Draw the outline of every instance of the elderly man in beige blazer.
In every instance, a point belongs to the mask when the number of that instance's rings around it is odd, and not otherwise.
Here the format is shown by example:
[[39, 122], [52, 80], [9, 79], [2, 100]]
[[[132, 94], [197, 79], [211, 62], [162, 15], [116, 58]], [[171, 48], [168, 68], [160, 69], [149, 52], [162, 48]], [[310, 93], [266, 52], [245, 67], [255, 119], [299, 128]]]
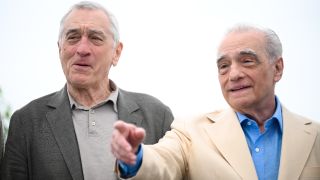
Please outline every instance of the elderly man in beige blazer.
[[218, 50], [217, 64], [220, 84], [223, 95], [231, 108], [206, 114], [184, 121], [177, 120], [173, 122], [171, 130], [156, 145], [140, 145], [146, 133], [143, 129], [120, 121], [116, 123], [111, 146], [118, 163], [116, 169], [121, 178], [175, 180], [185, 179], [194, 180], [207, 180], [212, 179], [235, 180], [239, 179], [252, 180], [275, 180], [320, 179], [320, 125], [304, 117], [293, 113], [286, 109], [275, 94], [275, 84], [281, 79], [283, 71], [282, 47], [279, 38], [272, 30], [248, 25], [238, 25], [231, 29], [222, 41]]

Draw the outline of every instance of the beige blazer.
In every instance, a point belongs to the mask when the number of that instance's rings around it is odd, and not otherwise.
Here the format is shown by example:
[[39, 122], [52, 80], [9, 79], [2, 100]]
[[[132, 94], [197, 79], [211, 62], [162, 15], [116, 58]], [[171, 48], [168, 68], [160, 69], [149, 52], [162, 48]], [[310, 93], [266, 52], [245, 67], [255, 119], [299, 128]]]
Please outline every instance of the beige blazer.
[[[132, 179], [147, 180], [179, 180], [183, 179], [196, 180], [211, 180], [215, 179], [230, 180], [244, 179], [245, 180], [258, 180], [257, 176], [244, 134], [235, 113], [231, 108], [227, 110], [214, 112], [204, 116], [185, 121], [174, 121], [172, 128], [158, 144], [153, 146], [145, 145], [142, 147], [144, 152], [142, 165], [137, 175]], [[292, 113], [283, 107], [283, 131], [282, 148], [279, 175], [279, 180], [316, 179], [320, 179], [320, 125], [310, 120]]]

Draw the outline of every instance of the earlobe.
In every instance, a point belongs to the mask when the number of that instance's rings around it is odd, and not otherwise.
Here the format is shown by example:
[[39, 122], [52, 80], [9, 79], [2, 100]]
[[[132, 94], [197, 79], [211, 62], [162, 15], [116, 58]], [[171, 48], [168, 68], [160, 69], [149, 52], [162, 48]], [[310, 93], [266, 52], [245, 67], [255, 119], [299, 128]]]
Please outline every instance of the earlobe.
[[119, 59], [114, 58], [113, 63], [112, 61], [112, 66], [114, 66], [114, 68], [117, 64], [119, 60]]

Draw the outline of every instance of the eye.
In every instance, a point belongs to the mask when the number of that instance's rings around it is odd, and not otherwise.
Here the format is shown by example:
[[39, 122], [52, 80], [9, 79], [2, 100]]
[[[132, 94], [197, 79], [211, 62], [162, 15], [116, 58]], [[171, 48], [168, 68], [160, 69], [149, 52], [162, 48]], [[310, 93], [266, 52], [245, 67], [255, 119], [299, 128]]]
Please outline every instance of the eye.
[[244, 59], [243, 62], [245, 63], [249, 63], [254, 62], [250, 59]]
[[97, 36], [93, 36], [92, 38], [91, 36], [91, 39], [96, 40], [102, 41], [102, 38], [101, 38]]
[[96, 45], [102, 45], [104, 42], [104, 38], [101, 37], [96, 35], [93, 35], [89, 37], [92, 43], [94, 43]]
[[77, 34], [71, 34], [67, 36], [66, 35], [66, 40], [70, 43], [74, 43], [79, 41], [81, 38], [81, 36]]
[[220, 69], [224, 69], [228, 67], [228, 65], [226, 64], [221, 64], [217, 67]]
[[253, 58], [249, 57], [245, 57], [241, 59], [241, 63], [245, 66], [249, 66], [254, 65], [256, 64], [256, 60]]
[[224, 74], [227, 72], [230, 65], [229, 63], [223, 62], [218, 64], [218, 68], [219, 74], [223, 75]]

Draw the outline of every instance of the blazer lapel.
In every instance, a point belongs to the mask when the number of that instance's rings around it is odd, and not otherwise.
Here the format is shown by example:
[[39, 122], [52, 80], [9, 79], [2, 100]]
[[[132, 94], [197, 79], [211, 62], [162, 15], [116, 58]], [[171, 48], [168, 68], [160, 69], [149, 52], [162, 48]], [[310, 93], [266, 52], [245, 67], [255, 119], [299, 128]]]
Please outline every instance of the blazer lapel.
[[118, 103], [118, 113], [119, 119], [125, 121], [125, 122], [134, 124], [140, 127], [143, 120], [143, 118], [144, 118], [140, 111], [138, 111], [139, 109], [139, 105], [133, 100], [132, 99], [130, 95], [129, 95], [124, 91], [120, 89], [119, 88]]
[[280, 165], [279, 174], [279, 180], [294, 179], [298, 179], [304, 167], [317, 135], [316, 130], [309, 126], [312, 122], [308, 120], [295, 115], [287, 110], [288, 109], [283, 108], [283, 130], [282, 145]]
[[248, 146], [243, 132], [239, 122], [233, 110], [232, 109], [228, 109], [217, 116], [213, 116], [209, 115], [208, 118], [215, 122], [210, 125], [211, 126], [206, 127], [206, 130], [213, 142], [220, 151], [222, 155], [234, 170], [244, 179], [250, 180], [254, 180], [258, 179], [256, 173], [255, 169]]
[[82, 168], [80, 154], [79, 149], [73, 124], [72, 115], [70, 104], [68, 98], [66, 87], [58, 93], [51, 100], [48, 105], [56, 109], [47, 113], [47, 119], [49, 123], [55, 138], [63, 156], [68, 167], [71, 175], [74, 180], [79, 180], [83, 179]]

